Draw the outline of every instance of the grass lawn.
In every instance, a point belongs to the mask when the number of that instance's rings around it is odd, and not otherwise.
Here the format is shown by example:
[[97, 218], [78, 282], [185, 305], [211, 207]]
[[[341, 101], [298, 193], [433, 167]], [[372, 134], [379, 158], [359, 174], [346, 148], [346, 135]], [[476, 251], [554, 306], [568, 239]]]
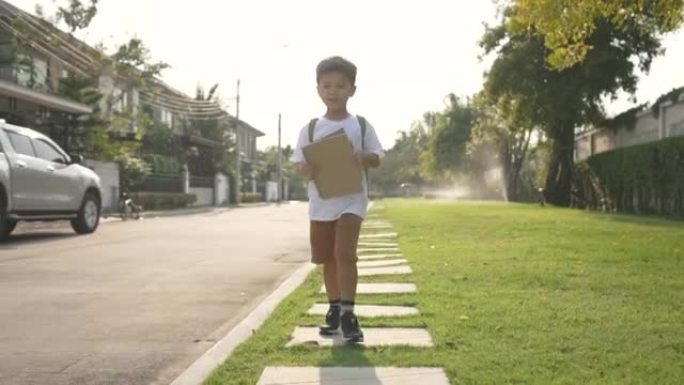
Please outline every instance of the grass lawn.
[[405, 318], [361, 320], [361, 326], [390, 326], [427, 327], [435, 342], [435, 348], [381, 347], [353, 347], [321, 348], [313, 346], [283, 348], [296, 325], [318, 325], [322, 319], [304, 314], [313, 303], [326, 300], [318, 291], [322, 283], [318, 270], [281, 304], [261, 328], [206, 380], [205, 384], [255, 384], [264, 366], [436, 366], [445, 368], [451, 384], [618, 384], [679, 385], [684, 383], [684, 223], [647, 218], [603, 214], [530, 205], [491, 203], [462, 203], [415, 200], [391, 200], [378, 202], [373, 211], [391, 222], [399, 234], [398, 242], [415, 273], [408, 277], [361, 279], [361, 282], [416, 282], [418, 294], [359, 296], [358, 303], [416, 305], [422, 314]]

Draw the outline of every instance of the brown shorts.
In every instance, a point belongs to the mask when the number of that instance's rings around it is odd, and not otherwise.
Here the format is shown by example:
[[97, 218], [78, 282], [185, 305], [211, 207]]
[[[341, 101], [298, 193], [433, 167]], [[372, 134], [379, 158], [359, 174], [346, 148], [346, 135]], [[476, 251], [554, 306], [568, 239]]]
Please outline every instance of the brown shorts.
[[338, 220], [332, 221], [310, 221], [311, 262], [317, 264], [321, 264], [333, 259], [349, 259], [354, 261], [358, 260], [356, 252], [359, 235], [362, 221], [362, 218], [354, 214], [343, 214]]

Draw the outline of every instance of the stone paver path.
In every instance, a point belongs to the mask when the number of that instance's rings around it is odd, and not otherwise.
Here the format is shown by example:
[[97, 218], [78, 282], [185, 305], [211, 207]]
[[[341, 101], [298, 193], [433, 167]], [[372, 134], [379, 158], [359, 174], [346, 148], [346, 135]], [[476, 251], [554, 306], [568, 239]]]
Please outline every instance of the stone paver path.
[[361, 248], [365, 248], [384, 247], [390, 247], [397, 248], [398, 244], [395, 242], [369, 242], [363, 241], [365, 242], [358, 242], [358, 247]]
[[[267, 367], [262, 374], [257, 385], [410, 385], [418, 384], [435, 385], [449, 385], [448, 380], [442, 368], [349, 367]], [[398, 237], [396, 232], [362, 234], [358, 246], [358, 272], [360, 277], [383, 275], [404, 275], [411, 274], [412, 270], [403, 257], [396, 242], [384, 241], [374, 241]], [[361, 323], [364, 334], [363, 346], [410, 346], [428, 348], [433, 346], [433, 342], [427, 329], [413, 328], [363, 327], [363, 319]], [[340, 333], [330, 336], [320, 336], [318, 327], [298, 326], [293, 332], [287, 347], [309, 344], [321, 347], [340, 346], [348, 345]], [[371, 317], [402, 317], [420, 314], [417, 308], [404, 306], [376, 305], [355, 305], [355, 312], [361, 319]], [[357, 287], [357, 294], [403, 294], [416, 292], [416, 285], [412, 283], [368, 283], [360, 282]], [[313, 305], [306, 314], [324, 316], [329, 306], [326, 302]], [[365, 224], [363, 229], [391, 229], [390, 224], [379, 219]], [[325, 293], [324, 285], [319, 292]]]
[[[430, 347], [434, 344], [429, 334], [425, 329], [413, 328], [379, 328], [363, 327], [364, 339], [363, 346], [398, 346]], [[288, 347], [305, 344], [314, 344], [320, 346], [338, 346], [347, 345], [347, 343], [342, 337], [341, 333], [330, 336], [320, 336], [318, 327], [296, 327], [292, 334], [292, 338], [286, 346]]]
[[[355, 313], [360, 317], [397, 317], [415, 315], [419, 314], [418, 309], [413, 307], [401, 306], [391, 306], [369, 305], [355, 305]], [[307, 314], [312, 315], [325, 315], [328, 310], [329, 304], [325, 303], [315, 304], [308, 310]]]
[[372, 239], [393, 238], [395, 238], [399, 235], [395, 232], [389, 232], [385, 233], [360, 234], [360, 239], [365, 239], [363, 240]]
[[364, 254], [368, 254], [378, 252], [392, 252], [396, 253], [401, 251], [398, 247], [378, 247], [376, 248], [358, 248], [357, 250], [357, 254], [359, 255]]
[[[395, 294], [416, 293], [416, 285], [412, 283], [359, 283], [357, 287], [357, 294]], [[325, 293], [325, 288], [326, 287], [322, 286], [320, 292], [321, 293]]]
[[402, 254], [395, 253], [393, 254], [371, 254], [359, 255], [358, 258], [360, 260], [375, 260], [389, 258], [403, 258]]
[[358, 268], [358, 277], [369, 276], [392, 275], [402, 275], [411, 274], [412, 270], [409, 266], [405, 265], [401, 265], [397, 266], [382, 267], [364, 268]]
[[449, 385], [448, 380], [443, 370], [439, 368], [424, 368], [420, 367], [410, 368], [376, 367], [281, 367], [269, 367], [263, 373], [257, 385], [414, 385], [418, 384], [431, 385]]
[[358, 262], [357, 265], [358, 268], [381, 267], [387, 266], [398, 265], [407, 263], [407, 259], [382, 259], [384, 260], [364, 261]]

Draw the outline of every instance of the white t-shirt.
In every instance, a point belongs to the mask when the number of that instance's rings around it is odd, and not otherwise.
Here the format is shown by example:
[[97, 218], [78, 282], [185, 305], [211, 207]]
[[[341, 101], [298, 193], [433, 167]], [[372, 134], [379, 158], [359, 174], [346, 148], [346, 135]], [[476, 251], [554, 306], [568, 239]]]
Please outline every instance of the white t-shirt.
[[[363, 181], [363, 192], [359, 193], [326, 199], [321, 198], [314, 183], [310, 181], [308, 186], [309, 206], [309, 215], [311, 220], [318, 221], [333, 221], [338, 219], [342, 214], [351, 213], [365, 218], [367, 211], [368, 198], [366, 181], [364, 176]], [[318, 119], [314, 131], [314, 141], [331, 134], [342, 128], [352, 143], [355, 152], [362, 152], [361, 129], [357, 117], [350, 114], [347, 118], [341, 121], [334, 121], [322, 117]], [[366, 128], [363, 152], [376, 154], [381, 157], [385, 154], [373, 127], [366, 119]], [[307, 163], [302, 151], [303, 147], [309, 144], [309, 125], [308, 123], [301, 129], [293, 158], [294, 163]]]

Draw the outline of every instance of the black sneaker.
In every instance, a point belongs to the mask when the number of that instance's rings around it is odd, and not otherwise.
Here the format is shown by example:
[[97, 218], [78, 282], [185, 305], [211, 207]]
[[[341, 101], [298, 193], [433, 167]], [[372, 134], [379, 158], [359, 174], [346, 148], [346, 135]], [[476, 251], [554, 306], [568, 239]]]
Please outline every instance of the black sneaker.
[[340, 324], [340, 306], [331, 306], [328, 311], [325, 317], [325, 324], [320, 326], [319, 327], [319, 334], [324, 335], [330, 335], [337, 334]]
[[354, 343], [363, 342], [364, 337], [362, 332], [359, 326], [358, 320], [355, 314], [350, 311], [346, 311], [340, 318], [340, 320], [343, 337], [346, 341]]

